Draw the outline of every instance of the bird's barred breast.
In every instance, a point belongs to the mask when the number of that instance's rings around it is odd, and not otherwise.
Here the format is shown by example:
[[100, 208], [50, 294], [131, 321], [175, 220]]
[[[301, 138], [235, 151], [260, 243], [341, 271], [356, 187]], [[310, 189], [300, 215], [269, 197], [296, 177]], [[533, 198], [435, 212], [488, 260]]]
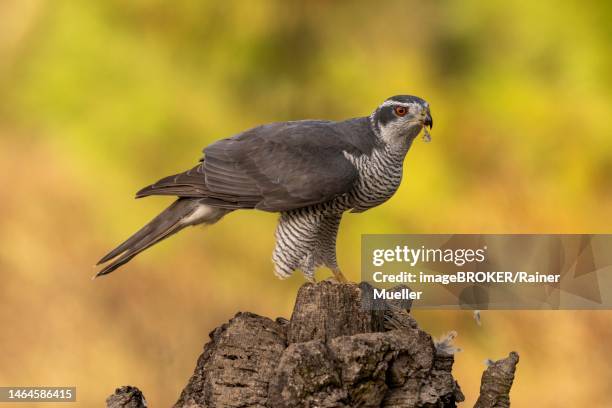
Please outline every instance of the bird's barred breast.
[[354, 211], [358, 212], [367, 210], [383, 203], [389, 199], [398, 190], [402, 177], [404, 153], [400, 152], [395, 152], [389, 149], [376, 149], [371, 156], [364, 156], [354, 157], [348, 154], [347, 157], [357, 168], [359, 172], [359, 179], [355, 187], [349, 194], [349, 205]]

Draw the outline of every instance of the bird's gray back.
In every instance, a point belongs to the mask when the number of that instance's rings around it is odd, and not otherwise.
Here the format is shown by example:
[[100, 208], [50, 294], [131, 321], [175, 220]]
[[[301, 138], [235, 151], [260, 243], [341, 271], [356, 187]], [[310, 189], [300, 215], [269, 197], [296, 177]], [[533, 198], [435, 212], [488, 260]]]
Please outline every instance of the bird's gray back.
[[338, 153], [345, 151], [355, 155], [370, 154], [374, 148], [380, 144], [378, 139], [371, 129], [369, 118], [361, 117], [340, 121], [314, 120], [303, 120], [271, 123], [255, 127], [231, 137], [217, 141], [203, 150], [206, 156], [218, 149], [225, 149], [237, 142], [241, 144], [241, 149], [251, 152], [262, 150], [262, 146], [268, 146], [276, 143], [296, 149], [319, 150], [326, 155]]
[[371, 129], [367, 118], [358, 118], [341, 122], [321, 121], [299, 121], [275, 123], [257, 127], [210, 145], [204, 151], [204, 172], [211, 197], [230, 200], [234, 197], [243, 201], [255, 200], [254, 208], [272, 211], [285, 211], [325, 202], [351, 191], [358, 178], [358, 170], [345, 154], [356, 157], [371, 154], [380, 142]]

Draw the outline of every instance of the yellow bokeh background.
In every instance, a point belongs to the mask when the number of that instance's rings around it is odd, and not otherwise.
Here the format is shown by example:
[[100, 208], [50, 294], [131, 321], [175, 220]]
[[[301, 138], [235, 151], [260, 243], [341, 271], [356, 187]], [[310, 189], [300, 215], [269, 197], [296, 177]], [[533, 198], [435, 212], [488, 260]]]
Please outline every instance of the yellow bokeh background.
[[[415, 94], [430, 101], [435, 124], [430, 145], [417, 140], [407, 158], [403, 186], [389, 202], [364, 214], [345, 216], [339, 237], [338, 258], [347, 276], [358, 281], [360, 235], [364, 233], [608, 233], [612, 226], [612, 24], [612, 3], [604, 1], [402, 1], [374, 2], [278, 1], [228, 2], [140, 0], [2, 0], [0, 12], [0, 386], [76, 385], [79, 407], [100, 406], [115, 387], [127, 384], [140, 386], [152, 407], [171, 406], [189, 377], [209, 332], [242, 310], [273, 317], [290, 315], [295, 293], [304, 280], [299, 274], [281, 282], [272, 275], [271, 253], [277, 214], [250, 211], [236, 212], [210, 228], [192, 228], [155, 247], [110, 276], [92, 282], [95, 261], [172, 201], [163, 197], [133, 201], [134, 191], [164, 176], [191, 168], [206, 144], [265, 122], [310, 118], [335, 119], [366, 115], [391, 94]], [[469, 312], [415, 311], [419, 324], [435, 336], [457, 329], [459, 348], [454, 371], [470, 406], [476, 399], [484, 359], [498, 359], [515, 349], [522, 356], [511, 396], [516, 407], [609, 407], [608, 387], [612, 382], [612, 314], [606, 311], [483, 312], [483, 327], [476, 326]]]

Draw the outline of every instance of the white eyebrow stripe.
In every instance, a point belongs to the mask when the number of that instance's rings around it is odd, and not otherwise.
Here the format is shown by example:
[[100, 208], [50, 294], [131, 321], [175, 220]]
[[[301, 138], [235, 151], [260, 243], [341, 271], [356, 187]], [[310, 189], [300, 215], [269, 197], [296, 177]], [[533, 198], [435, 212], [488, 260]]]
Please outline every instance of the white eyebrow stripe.
[[413, 102], [407, 103], [390, 100], [383, 102], [380, 106], [380, 108], [388, 106], [400, 106], [407, 107], [414, 106], [418, 106], [418, 104]]

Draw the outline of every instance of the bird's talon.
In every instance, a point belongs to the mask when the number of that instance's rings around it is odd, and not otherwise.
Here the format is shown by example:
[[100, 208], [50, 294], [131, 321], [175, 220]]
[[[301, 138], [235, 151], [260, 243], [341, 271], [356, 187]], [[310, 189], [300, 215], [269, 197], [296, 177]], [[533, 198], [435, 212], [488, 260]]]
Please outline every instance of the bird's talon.
[[334, 273], [334, 277], [337, 282], [340, 283], [347, 283], [348, 281], [339, 269], [335, 269], [331, 271]]

